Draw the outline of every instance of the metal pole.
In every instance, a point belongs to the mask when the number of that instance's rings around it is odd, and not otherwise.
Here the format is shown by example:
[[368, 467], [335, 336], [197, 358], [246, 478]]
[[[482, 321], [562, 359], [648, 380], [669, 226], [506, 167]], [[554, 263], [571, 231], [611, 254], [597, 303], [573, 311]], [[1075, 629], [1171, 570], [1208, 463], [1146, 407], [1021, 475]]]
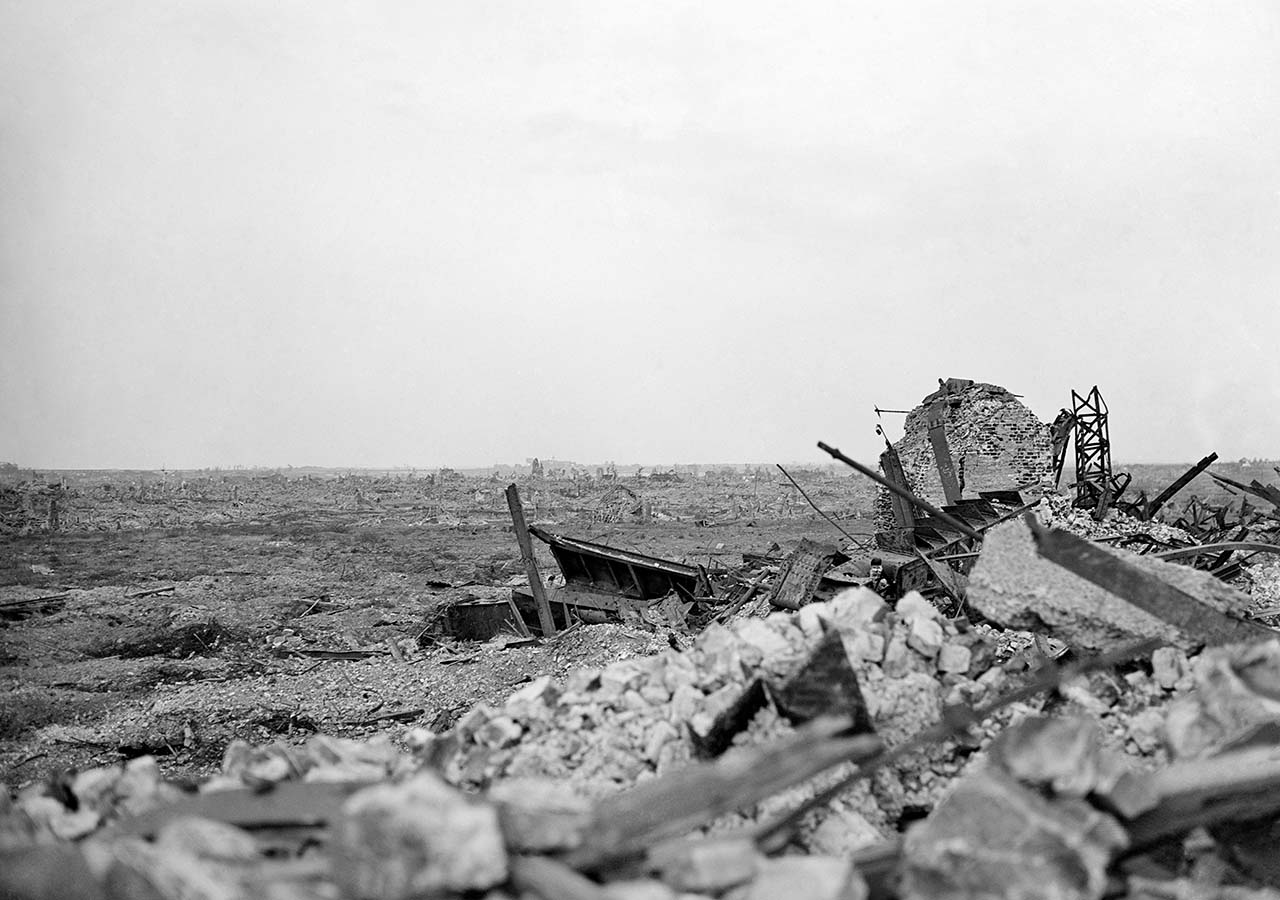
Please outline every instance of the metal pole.
[[837, 449], [819, 441], [817, 445], [820, 449], [839, 461], [843, 462], [887, 489], [925, 510], [948, 526], [971, 538], [982, 541], [981, 533], [929, 503], [916, 496], [906, 489], [890, 481], [871, 469], [846, 456]]

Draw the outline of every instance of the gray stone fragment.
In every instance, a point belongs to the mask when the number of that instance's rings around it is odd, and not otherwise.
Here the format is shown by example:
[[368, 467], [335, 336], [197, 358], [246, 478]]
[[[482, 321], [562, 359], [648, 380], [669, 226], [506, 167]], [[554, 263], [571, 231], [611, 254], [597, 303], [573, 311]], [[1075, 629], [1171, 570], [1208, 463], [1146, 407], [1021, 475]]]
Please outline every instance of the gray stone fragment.
[[496, 812], [492, 807], [475, 803], [431, 773], [424, 772], [403, 783], [377, 785], [358, 792], [347, 801], [333, 831], [334, 878], [346, 895], [373, 900], [399, 900], [413, 896], [438, 896], [446, 893], [486, 889], [507, 880], [507, 858]]
[[668, 885], [679, 891], [695, 893], [717, 894], [750, 880], [755, 874], [762, 858], [750, 839], [734, 839], [683, 841], [658, 848], [650, 857], [650, 862]]
[[1080, 800], [1065, 798], [1051, 801], [995, 768], [965, 777], [927, 819], [911, 828], [904, 842], [902, 870], [902, 896], [908, 900], [1002, 900], [1009, 898], [1035, 898], [1039, 900], [1100, 900], [1106, 887], [1108, 864], [1127, 844], [1127, 835], [1116, 820]]
[[866, 883], [848, 860], [818, 856], [800, 857], [792, 856], [763, 860], [752, 882], [732, 890], [724, 895], [728, 900], [775, 900], [779, 898], [802, 897], [806, 900], [865, 900], [867, 893]]
[[[1201, 635], [1189, 635], [1038, 555], [1028, 525], [1020, 518], [989, 529], [985, 536], [980, 557], [971, 574], [967, 600], [987, 618], [1007, 628], [1051, 633], [1077, 649], [1106, 650], [1140, 638], [1155, 637], [1188, 650], [1202, 643]], [[1204, 572], [1111, 548], [1101, 549], [1166, 580], [1220, 611], [1245, 608], [1248, 599]]]

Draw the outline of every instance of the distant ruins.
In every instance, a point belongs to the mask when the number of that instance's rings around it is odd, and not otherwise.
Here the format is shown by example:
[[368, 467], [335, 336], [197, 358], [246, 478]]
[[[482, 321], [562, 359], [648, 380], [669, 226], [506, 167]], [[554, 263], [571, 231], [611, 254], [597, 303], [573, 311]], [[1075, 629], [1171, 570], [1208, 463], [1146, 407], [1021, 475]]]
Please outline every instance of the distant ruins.
[[[898, 456], [907, 485], [918, 496], [938, 506], [954, 503], [960, 497], [975, 497], [979, 491], [1023, 489], [1034, 495], [1053, 483], [1053, 450], [1050, 426], [1043, 423], [1009, 391], [1001, 386], [962, 379], [939, 380], [939, 388], [906, 415], [903, 438], [892, 445]], [[888, 492], [881, 489], [875, 506], [877, 522], [887, 528], [895, 522]]]

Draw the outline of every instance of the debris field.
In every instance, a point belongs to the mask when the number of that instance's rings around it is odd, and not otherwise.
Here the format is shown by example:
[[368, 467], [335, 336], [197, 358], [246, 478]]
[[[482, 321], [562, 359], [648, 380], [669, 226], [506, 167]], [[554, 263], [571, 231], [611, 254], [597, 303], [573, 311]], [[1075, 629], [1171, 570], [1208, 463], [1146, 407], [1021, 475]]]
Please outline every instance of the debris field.
[[[345, 532], [335, 504], [308, 501], [325, 524], [285, 530], [264, 490], [253, 499], [261, 520], [194, 534], [184, 526], [141, 547], [126, 528], [94, 534], [95, 505], [60, 484], [7, 506], [12, 556], [0, 609], [6, 689], [0, 822], [0, 897], [199, 898], [777, 898], [1257, 898], [1280, 896], [1280, 488], [1200, 469], [1154, 485], [1113, 471], [1097, 444], [1100, 393], [1076, 394], [1077, 482], [1061, 487], [1062, 429], [1030, 424], [1003, 387], [942, 379], [910, 417], [911, 433], [881, 457], [878, 497], [861, 475], [784, 471], [762, 493], [749, 475], [721, 475], [696, 498], [692, 475], [645, 481], [588, 474], [441, 481], [439, 494], [389, 480], [396, 498], [420, 493], [449, 523], [411, 524], [413, 502]], [[185, 538], [206, 541], [202, 566], [185, 571], [155, 548]], [[237, 571], [273, 587], [269, 603], [236, 596]], [[89, 577], [108, 545], [120, 551], [121, 577]], [[971, 416], [998, 407], [1001, 434], [983, 436]], [[127, 569], [142, 560], [171, 568], [145, 582]], [[367, 499], [372, 484], [345, 480], [340, 491]], [[128, 499], [97, 487], [118, 518]], [[454, 548], [452, 557], [420, 550], [427, 539]], [[371, 501], [360, 498], [345, 509], [365, 517]], [[1210, 477], [1220, 493], [1191, 494]]]

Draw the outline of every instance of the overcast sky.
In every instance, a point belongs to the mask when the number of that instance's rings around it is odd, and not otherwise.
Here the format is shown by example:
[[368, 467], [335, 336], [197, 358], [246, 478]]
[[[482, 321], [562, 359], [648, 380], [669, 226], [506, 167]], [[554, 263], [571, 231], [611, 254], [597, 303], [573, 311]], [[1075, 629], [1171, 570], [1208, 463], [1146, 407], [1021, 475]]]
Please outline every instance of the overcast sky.
[[1045, 420], [1097, 382], [1111, 408], [1113, 455], [1120, 461], [1193, 461], [1203, 455], [1280, 457], [1280, 7], [1274, 1], [837, 3], [368, 0], [0, 0], [0, 459], [38, 467], [196, 467], [214, 465], [481, 465], [540, 457], [621, 462], [824, 460], [817, 439], [873, 461], [879, 449], [873, 407], [910, 408], [947, 376], [1005, 384]]

